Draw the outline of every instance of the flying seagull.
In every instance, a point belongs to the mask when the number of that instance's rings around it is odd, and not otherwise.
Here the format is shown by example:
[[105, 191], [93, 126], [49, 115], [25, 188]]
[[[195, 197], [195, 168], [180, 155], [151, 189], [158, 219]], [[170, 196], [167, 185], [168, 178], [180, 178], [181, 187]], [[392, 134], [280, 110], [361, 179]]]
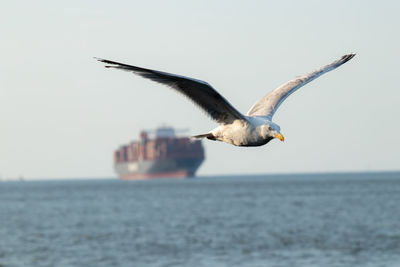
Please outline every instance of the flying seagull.
[[280, 132], [280, 128], [276, 123], [272, 122], [272, 118], [277, 109], [286, 98], [298, 89], [313, 80], [325, 73], [330, 71], [340, 66], [353, 58], [356, 54], [348, 54], [335, 61], [306, 75], [300, 76], [283, 84], [270, 92], [253, 105], [245, 116], [235, 108], [207, 82], [183, 76], [160, 71], [133, 66], [109, 60], [97, 58], [96, 59], [108, 65], [104, 67], [125, 70], [170, 87], [181, 93], [190, 99], [201, 108], [207, 112], [209, 116], [220, 125], [208, 133], [194, 136], [196, 138], [204, 138], [221, 141], [237, 146], [260, 146], [266, 144], [274, 138], [284, 141], [284, 137]]

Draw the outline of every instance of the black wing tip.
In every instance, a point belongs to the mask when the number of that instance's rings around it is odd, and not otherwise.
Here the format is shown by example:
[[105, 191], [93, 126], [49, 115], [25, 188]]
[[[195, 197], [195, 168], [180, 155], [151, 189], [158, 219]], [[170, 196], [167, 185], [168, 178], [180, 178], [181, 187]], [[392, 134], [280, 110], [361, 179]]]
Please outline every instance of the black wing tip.
[[353, 58], [356, 54], [354, 53], [349, 53], [351, 54], [347, 54], [343, 56], [342, 55], [341, 62], [344, 63], [345, 63]]
[[110, 60], [97, 57], [94, 57], [94, 59], [96, 59], [98, 61], [109, 64], [115, 64], [118, 63]]
[[108, 60], [96, 57], [94, 57], [94, 59], [101, 62], [106, 63], [107, 60], [108, 62]]
[[104, 67], [108, 68], [112, 68], [115, 67], [119, 65], [124, 65], [124, 64], [116, 62], [109, 60], [104, 59], [96, 57], [93, 58], [103, 63], [109, 64], [111, 65], [107, 65]]

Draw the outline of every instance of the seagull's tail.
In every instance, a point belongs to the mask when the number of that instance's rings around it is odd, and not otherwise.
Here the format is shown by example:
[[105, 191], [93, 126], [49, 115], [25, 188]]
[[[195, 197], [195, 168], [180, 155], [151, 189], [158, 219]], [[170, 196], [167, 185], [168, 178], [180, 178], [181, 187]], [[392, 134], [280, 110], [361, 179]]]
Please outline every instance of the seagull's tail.
[[214, 140], [215, 142], [216, 138], [212, 133], [205, 133], [207, 134], [203, 134], [192, 136], [192, 138], [197, 139], [208, 138], [206, 139]]

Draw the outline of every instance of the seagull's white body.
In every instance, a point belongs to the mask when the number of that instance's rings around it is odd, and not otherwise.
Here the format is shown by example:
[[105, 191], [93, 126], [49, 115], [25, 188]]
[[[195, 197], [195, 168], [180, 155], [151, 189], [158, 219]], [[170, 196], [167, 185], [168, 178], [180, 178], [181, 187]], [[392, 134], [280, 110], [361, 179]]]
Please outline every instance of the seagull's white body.
[[340, 66], [355, 56], [355, 54], [348, 54], [329, 64], [306, 75], [301, 76], [287, 82], [270, 92], [251, 107], [245, 116], [238, 111], [222, 96], [206, 82], [199, 80], [169, 73], [148, 69], [138, 67], [103, 59], [97, 59], [100, 61], [109, 64], [106, 67], [116, 68], [132, 72], [143, 77], [166, 85], [185, 95], [209, 114], [211, 118], [218, 122], [220, 125], [208, 133], [195, 136], [197, 138], [205, 138], [225, 142], [237, 146], [260, 146], [265, 144], [274, 138], [279, 138], [282, 142], [284, 139], [280, 131], [280, 127], [272, 121], [272, 117], [282, 102], [291, 94], [301, 87], [323, 74]]
[[[210, 132], [215, 139], [221, 141], [237, 146], [260, 146], [265, 144], [274, 138], [273, 137], [269, 137], [268, 133], [270, 132], [269, 126], [273, 129], [278, 129], [277, 133], [279, 133], [279, 126], [271, 127], [273, 123], [261, 117], [253, 117], [245, 116], [245, 120], [235, 120], [229, 124], [222, 124], [220, 125]], [[214, 139], [209, 137], [208, 137], [210, 139]]]

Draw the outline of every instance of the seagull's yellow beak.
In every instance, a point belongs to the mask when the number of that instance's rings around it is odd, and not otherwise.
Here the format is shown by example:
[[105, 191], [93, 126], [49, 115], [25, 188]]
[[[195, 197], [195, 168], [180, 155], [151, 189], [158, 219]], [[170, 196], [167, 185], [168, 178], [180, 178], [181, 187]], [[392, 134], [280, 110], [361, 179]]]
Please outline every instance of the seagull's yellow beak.
[[277, 138], [281, 141], [284, 141], [284, 136], [280, 133], [279, 133], [275, 135], [275, 138]]

